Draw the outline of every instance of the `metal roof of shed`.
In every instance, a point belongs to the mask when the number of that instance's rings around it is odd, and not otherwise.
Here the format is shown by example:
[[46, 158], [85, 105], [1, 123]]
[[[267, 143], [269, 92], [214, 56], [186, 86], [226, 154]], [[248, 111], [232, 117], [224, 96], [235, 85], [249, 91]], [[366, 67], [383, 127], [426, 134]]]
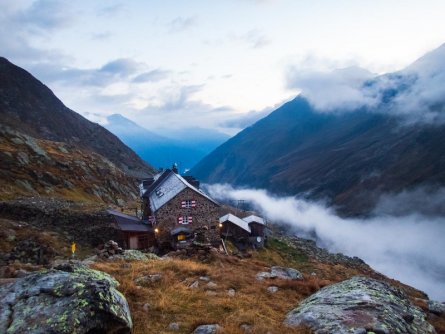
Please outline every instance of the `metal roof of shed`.
[[251, 215], [243, 218], [241, 219], [243, 220], [250, 224], [251, 223], [256, 223], [260, 224], [265, 225], [265, 222], [263, 218], [255, 215]]
[[225, 222], [230, 222], [238, 226], [248, 232], [251, 233], [251, 229], [247, 222], [241, 219], [234, 215], [229, 213], [219, 218], [219, 221], [221, 224]]

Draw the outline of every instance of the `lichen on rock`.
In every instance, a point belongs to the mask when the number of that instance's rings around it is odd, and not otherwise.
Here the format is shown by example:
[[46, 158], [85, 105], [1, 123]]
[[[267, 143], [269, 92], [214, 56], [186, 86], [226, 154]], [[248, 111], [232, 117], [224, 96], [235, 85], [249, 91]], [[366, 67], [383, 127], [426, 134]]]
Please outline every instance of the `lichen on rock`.
[[394, 333], [407, 334], [429, 334], [436, 333], [433, 327], [427, 322], [425, 313], [416, 306], [412, 305], [403, 291], [384, 282], [364, 277], [357, 276], [345, 281], [325, 287], [302, 302], [298, 307], [287, 314], [285, 322], [288, 326], [308, 325], [316, 334], [327, 333], [335, 333], [339, 334], [348, 333], [373, 333], [390, 334]]
[[116, 289], [118, 282], [109, 275], [80, 265], [66, 264], [53, 269], [32, 274], [18, 280], [14, 283], [0, 287], [0, 333], [73, 333], [80, 334], [93, 332], [122, 334], [131, 333], [132, 322], [127, 302], [124, 296]]

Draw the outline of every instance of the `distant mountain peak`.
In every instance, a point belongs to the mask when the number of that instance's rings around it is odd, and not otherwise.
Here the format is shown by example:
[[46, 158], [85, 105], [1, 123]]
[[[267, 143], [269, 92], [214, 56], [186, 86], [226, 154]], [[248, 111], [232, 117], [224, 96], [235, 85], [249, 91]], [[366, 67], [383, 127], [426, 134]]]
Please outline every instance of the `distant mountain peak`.
[[423, 56], [418, 59], [404, 70], [404, 72], [415, 72], [419, 74], [425, 74], [429, 75], [438, 72], [445, 72], [445, 43], [437, 48], [427, 53]]
[[233, 185], [263, 188], [278, 194], [309, 196], [317, 199], [330, 200], [344, 215], [369, 214], [381, 193], [396, 192], [418, 186], [445, 186], [445, 144], [443, 140], [445, 105], [445, 45], [442, 46], [421, 58], [410, 67], [419, 72], [412, 74], [404, 71], [380, 76], [356, 87], [352, 92], [363, 94], [371, 99], [369, 106], [362, 103], [346, 111], [340, 108], [320, 111], [302, 95], [283, 105], [258, 122], [242, 131], [208, 155], [192, 169], [191, 173], [206, 183], [228, 183]]

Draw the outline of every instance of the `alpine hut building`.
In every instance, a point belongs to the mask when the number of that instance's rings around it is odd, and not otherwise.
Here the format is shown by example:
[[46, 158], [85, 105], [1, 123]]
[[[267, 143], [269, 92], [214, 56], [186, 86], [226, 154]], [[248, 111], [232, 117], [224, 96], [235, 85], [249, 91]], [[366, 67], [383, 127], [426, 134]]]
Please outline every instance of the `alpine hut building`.
[[142, 201], [143, 220], [147, 220], [154, 230], [158, 246], [162, 249], [176, 249], [184, 247], [193, 242], [199, 242], [215, 246], [219, 245], [221, 241], [218, 226], [219, 221], [220, 205], [210, 197], [199, 189], [199, 182], [195, 179], [191, 177], [185, 178], [178, 174], [175, 164], [172, 169], [167, 169], [148, 180], [144, 180], [140, 186]]

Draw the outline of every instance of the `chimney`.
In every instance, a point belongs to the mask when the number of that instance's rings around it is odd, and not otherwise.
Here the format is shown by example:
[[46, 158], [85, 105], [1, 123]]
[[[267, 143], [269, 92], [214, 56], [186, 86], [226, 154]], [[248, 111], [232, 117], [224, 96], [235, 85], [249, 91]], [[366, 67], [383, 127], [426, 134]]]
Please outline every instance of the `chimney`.
[[178, 174], [178, 170], [177, 165], [175, 162], [172, 166], [172, 171], [177, 174]]

